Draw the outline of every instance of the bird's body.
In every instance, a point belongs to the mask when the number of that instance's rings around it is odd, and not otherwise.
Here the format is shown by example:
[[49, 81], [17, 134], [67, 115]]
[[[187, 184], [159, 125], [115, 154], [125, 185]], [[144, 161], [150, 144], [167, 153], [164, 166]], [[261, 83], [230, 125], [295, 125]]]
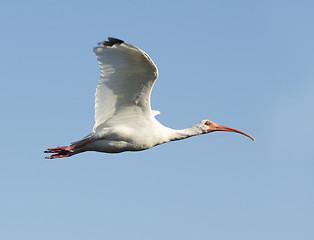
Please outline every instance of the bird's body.
[[95, 123], [92, 133], [69, 146], [50, 148], [45, 153], [55, 153], [54, 155], [46, 157], [50, 159], [64, 157], [68, 157], [81, 152], [88, 151], [94, 151], [112, 153], [117, 153], [125, 151], [138, 151], [147, 149], [166, 142], [177, 140], [214, 131], [234, 131], [245, 135], [253, 139], [252, 137], [238, 130], [222, 126], [208, 120], [204, 120], [196, 124], [189, 128], [181, 130], [174, 130], [164, 126], [156, 120], [155, 115], [159, 115], [158, 111], [151, 110], [150, 99], [152, 88], [158, 76], [158, 71], [156, 66], [147, 54], [138, 48], [121, 40], [112, 38], [108, 38], [109, 41], [105, 41], [98, 44], [99, 46], [94, 48], [101, 71], [101, 77], [95, 93]]

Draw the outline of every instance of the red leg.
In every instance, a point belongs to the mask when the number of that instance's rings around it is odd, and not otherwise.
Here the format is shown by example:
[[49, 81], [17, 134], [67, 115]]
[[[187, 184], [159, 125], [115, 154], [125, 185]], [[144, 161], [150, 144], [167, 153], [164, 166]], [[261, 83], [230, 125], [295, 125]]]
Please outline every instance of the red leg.
[[55, 148], [49, 148], [45, 151], [43, 152], [48, 153], [57, 153], [50, 156], [44, 157], [47, 159], [53, 159], [58, 158], [69, 157], [76, 154], [83, 152], [85, 151], [83, 150], [77, 151], [73, 151], [74, 149], [92, 141], [94, 140], [92, 138], [88, 138], [77, 142], [69, 146], [62, 146]]
[[57, 153], [67, 151], [67, 152], [72, 150], [77, 146], [72, 145], [70, 146], [62, 146], [55, 148], [49, 148], [44, 152], [47, 153]]
[[[53, 151], [54, 153], [58, 153], [56, 154], [54, 154], [50, 156], [44, 157], [47, 159], [53, 159], [58, 158], [69, 157], [76, 154], [83, 152], [84, 151], [80, 151], [74, 152], [61, 149], [55, 148], [57, 150]], [[45, 153], [52, 153], [52, 152], [52, 151], [45, 151]]]

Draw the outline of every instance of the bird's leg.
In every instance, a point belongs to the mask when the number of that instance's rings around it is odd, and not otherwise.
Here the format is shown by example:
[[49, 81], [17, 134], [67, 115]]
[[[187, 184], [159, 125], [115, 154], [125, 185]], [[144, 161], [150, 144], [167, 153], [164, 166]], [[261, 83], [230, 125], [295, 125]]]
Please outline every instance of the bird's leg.
[[71, 151], [76, 147], [73, 145], [69, 146], [62, 146], [55, 148], [49, 148], [44, 152], [47, 153], [57, 153], [50, 156], [47, 156], [46, 159], [52, 159], [56, 158], [69, 157], [75, 154], [82, 152], [83, 151], [75, 151], [77, 152]]
[[75, 148], [72, 144], [71, 146], [62, 146], [55, 148], [48, 148], [46, 152], [45, 150], [45, 153], [55, 153], [64, 152], [68, 152], [74, 149]]
[[55, 149], [57, 150], [53, 151], [49, 150], [44, 152], [47, 153], [57, 152], [57, 154], [54, 154], [50, 156], [44, 157], [47, 159], [53, 159], [58, 158], [69, 157], [76, 154], [83, 152], [84, 151], [75, 151], [77, 152], [68, 151], [56, 148]]
[[77, 142], [69, 146], [62, 146], [55, 148], [49, 148], [45, 151], [43, 152], [48, 153], [57, 153], [50, 156], [44, 157], [47, 159], [52, 159], [65, 157], [69, 157], [79, 153], [84, 152], [84, 150], [80, 150], [72, 151], [76, 148], [77, 148], [90, 142], [94, 140], [90, 138], [88, 138]]

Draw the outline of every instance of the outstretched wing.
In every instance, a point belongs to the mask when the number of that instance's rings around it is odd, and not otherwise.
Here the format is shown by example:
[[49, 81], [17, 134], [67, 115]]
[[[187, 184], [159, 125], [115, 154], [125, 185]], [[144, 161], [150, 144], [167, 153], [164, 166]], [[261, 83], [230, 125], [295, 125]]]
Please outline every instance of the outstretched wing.
[[153, 115], [150, 104], [150, 97], [153, 85], [158, 76], [158, 72], [157, 68], [151, 59], [145, 52], [134, 46], [121, 40], [112, 38], [108, 38], [108, 41], [101, 42], [94, 49], [101, 71], [101, 77], [95, 93], [95, 121], [94, 130], [101, 124], [111, 118], [122, 109], [135, 109], [143, 114]]

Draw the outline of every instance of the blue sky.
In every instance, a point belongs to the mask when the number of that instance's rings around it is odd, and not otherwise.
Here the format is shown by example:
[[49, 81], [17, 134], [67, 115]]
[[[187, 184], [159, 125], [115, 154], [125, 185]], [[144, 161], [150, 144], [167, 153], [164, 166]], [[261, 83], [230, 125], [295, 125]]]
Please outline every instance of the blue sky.
[[[0, 12], [0, 62], [2, 126], [0, 173], [0, 238], [5, 240], [100, 239], [122, 240], [215, 239], [263, 240], [294, 239], [309, 240], [314, 238], [313, 222], [314, 210], [314, 161], [313, 146], [314, 60], [313, 1], [243, 1], [79, 1], [2, 1]], [[48, 147], [66, 145], [88, 134], [94, 123], [94, 93], [99, 77], [99, 68], [91, 48], [109, 36], [120, 38], [146, 50], [158, 67], [160, 75], [152, 93], [152, 107], [162, 112], [157, 118], [165, 125], [177, 129], [187, 127], [205, 118], [247, 132], [256, 138], [256, 142], [237, 134], [219, 132], [162, 145], [143, 152], [115, 154], [85, 153], [68, 158], [51, 161], [44, 160], [44, 150]]]

